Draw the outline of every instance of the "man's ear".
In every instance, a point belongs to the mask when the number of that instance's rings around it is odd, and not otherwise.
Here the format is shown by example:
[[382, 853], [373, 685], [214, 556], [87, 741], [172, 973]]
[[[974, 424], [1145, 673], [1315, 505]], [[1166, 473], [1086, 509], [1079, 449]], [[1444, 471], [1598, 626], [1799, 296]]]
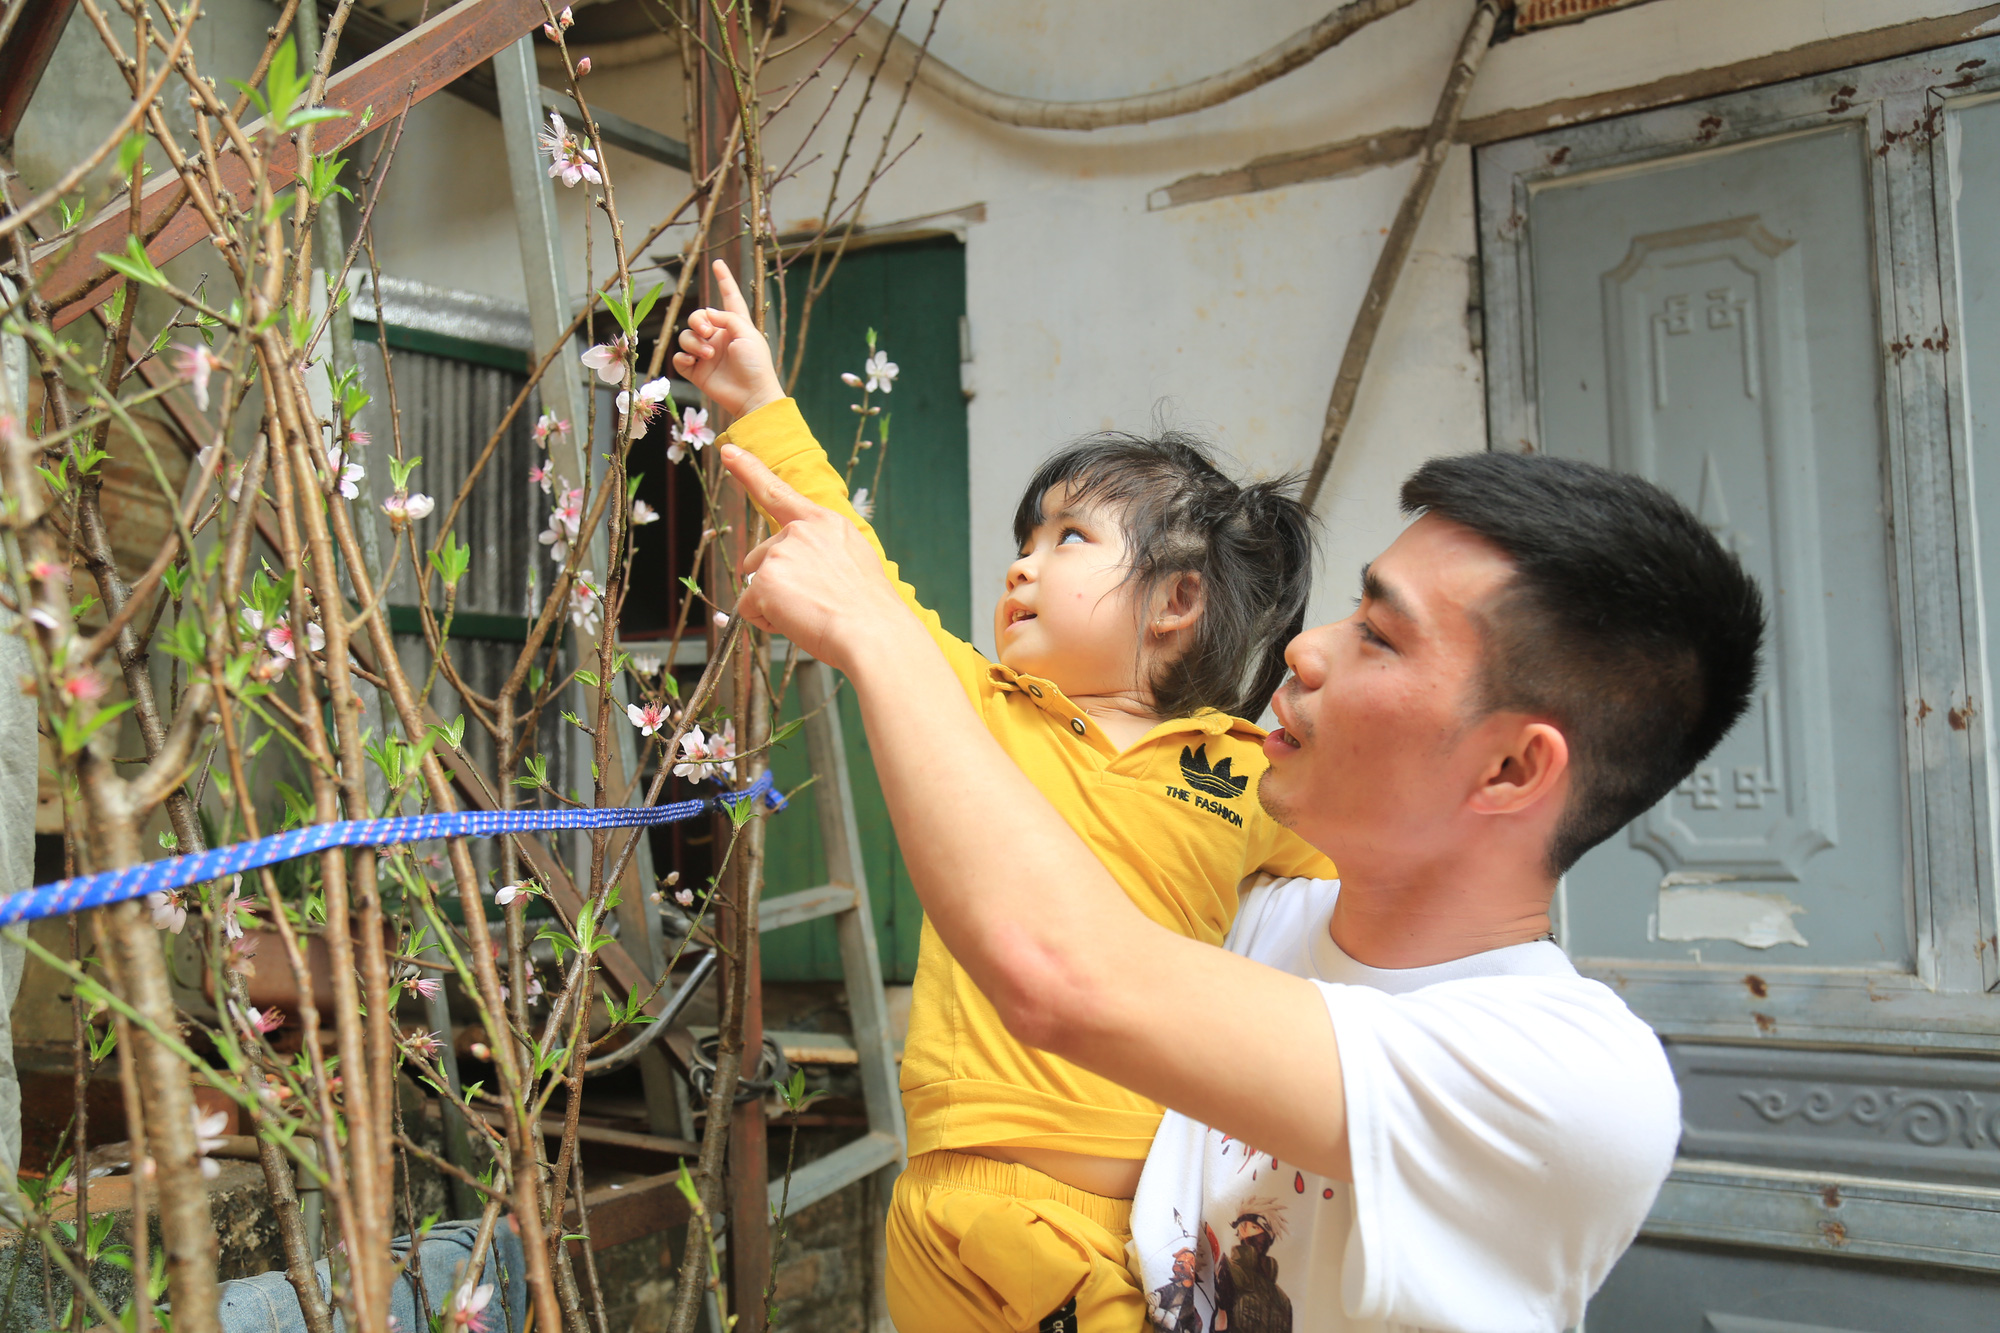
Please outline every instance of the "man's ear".
[[1473, 809], [1484, 814], [1521, 814], [1550, 799], [1562, 799], [1570, 766], [1567, 740], [1557, 727], [1542, 721], [1523, 722], [1510, 738], [1507, 748], [1493, 758], [1472, 797]]
[[1201, 617], [1205, 603], [1201, 575], [1190, 571], [1177, 575], [1171, 585], [1164, 590], [1165, 596], [1156, 605], [1147, 627], [1150, 636], [1164, 639], [1193, 629]]

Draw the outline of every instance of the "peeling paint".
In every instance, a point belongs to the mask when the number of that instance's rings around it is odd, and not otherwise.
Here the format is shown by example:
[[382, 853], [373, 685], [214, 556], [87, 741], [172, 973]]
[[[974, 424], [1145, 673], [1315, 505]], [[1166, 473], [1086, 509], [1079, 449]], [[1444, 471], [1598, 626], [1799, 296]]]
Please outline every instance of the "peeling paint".
[[1767, 949], [1779, 944], [1808, 945], [1791, 918], [1806, 911], [1781, 893], [1679, 885], [1663, 883], [1658, 894], [1658, 936], [1664, 941], [1729, 940], [1751, 948]]

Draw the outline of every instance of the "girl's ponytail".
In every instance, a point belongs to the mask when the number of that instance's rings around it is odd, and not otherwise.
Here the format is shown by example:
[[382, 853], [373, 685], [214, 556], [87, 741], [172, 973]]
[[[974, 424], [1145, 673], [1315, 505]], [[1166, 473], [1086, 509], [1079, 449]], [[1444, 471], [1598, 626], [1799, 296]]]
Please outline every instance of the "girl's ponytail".
[[1261, 715], [1287, 672], [1284, 656], [1287, 644], [1303, 630], [1310, 592], [1315, 545], [1315, 519], [1297, 496], [1298, 475], [1249, 484], [1241, 489], [1237, 507], [1242, 521], [1233, 527], [1243, 534], [1243, 561], [1262, 572], [1255, 581], [1262, 593], [1252, 626], [1246, 627], [1246, 656], [1253, 665], [1233, 713], [1252, 718]]

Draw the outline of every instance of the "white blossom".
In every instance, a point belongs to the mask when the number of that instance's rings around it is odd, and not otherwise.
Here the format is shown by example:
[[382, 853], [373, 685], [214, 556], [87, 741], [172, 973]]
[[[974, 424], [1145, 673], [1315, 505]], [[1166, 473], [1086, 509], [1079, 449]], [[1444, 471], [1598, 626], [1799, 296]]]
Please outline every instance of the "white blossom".
[[594, 346], [580, 355], [580, 361], [585, 367], [594, 371], [603, 383], [614, 385], [622, 383], [625, 376], [625, 366], [631, 355], [631, 344], [622, 334], [605, 343]]
[[560, 114], [552, 110], [549, 114], [550, 126], [540, 131], [539, 142], [541, 150], [552, 155], [547, 175], [560, 180], [567, 187], [573, 187], [585, 179], [594, 184], [602, 184], [602, 178], [597, 168], [598, 156], [587, 139], [570, 131]]
[[899, 367], [887, 358], [886, 352], [877, 351], [865, 363], [864, 372], [867, 377], [865, 387], [868, 392], [880, 391], [886, 394], [892, 390], [893, 382], [899, 373]]
[[664, 704], [648, 703], [646, 705], [628, 704], [626, 710], [630, 722], [641, 730], [642, 736], [651, 736], [670, 723], [671, 711]]
[[663, 377], [646, 383], [639, 388], [635, 396], [631, 391], [620, 391], [616, 400], [619, 412], [630, 419], [630, 439], [637, 440], [644, 437], [651, 419], [658, 414], [661, 405], [670, 398], [671, 381]]

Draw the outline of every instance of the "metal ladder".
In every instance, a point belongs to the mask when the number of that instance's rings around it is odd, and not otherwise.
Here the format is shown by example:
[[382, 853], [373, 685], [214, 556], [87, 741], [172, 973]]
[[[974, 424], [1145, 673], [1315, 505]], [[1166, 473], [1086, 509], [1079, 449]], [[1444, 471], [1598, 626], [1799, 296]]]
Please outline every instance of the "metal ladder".
[[[829, 883], [762, 902], [759, 928], [766, 931], [827, 916], [834, 917], [868, 1124], [867, 1135], [793, 1172], [787, 1204], [792, 1213], [852, 1183], [874, 1176], [873, 1222], [879, 1238], [893, 1181], [904, 1165], [907, 1143], [883, 980], [859, 838], [841, 720], [830, 667], [803, 657], [795, 675], [811, 767], [820, 780], [812, 786]], [[879, 1242], [872, 1247], [878, 1327], [889, 1328], [880, 1304], [885, 1249]], [[773, 1182], [772, 1201], [778, 1203], [780, 1182]]]
[[[881, 1238], [893, 1182], [904, 1164], [907, 1144], [884, 987], [832, 671], [819, 661], [801, 658], [795, 675], [811, 766], [820, 779], [812, 788], [828, 883], [762, 901], [759, 930], [765, 932], [826, 917], [834, 919], [867, 1119], [866, 1135], [793, 1171], [789, 1187], [772, 1181], [769, 1198], [774, 1211], [782, 1199], [788, 1216], [854, 1183], [872, 1179], [871, 1328], [890, 1333], [883, 1292], [886, 1257]], [[545, 105], [554, 99], [538, 83], [532, 33], [495, 57], [502, 123], [536, 345], [551, 344], [572, 316], [563, 288], [564, 265], [558, 242], [553, 185], [542, 166], [536, 138]], [[656, 978], [664, 962], [658, 915], [647, 909], [649, 895], [635, 891], [620, 914], [622, 931], [636, 933], [631, 949], [640, 967]], [[542, 386], [543, 401], [573, 424], [572, 448], [586, 418], [581, 381], [572, 358], [560, 356]], [[656, 1064], [645, 1070], [648, 1111], [656, 1134], [679, 1125], [686, 1103]], [[638, 859], [642, 885], [654, 882], [643, 844]], [[626, 772], [632, 760], [628, 734], [620, 729], [619, 742]]]

